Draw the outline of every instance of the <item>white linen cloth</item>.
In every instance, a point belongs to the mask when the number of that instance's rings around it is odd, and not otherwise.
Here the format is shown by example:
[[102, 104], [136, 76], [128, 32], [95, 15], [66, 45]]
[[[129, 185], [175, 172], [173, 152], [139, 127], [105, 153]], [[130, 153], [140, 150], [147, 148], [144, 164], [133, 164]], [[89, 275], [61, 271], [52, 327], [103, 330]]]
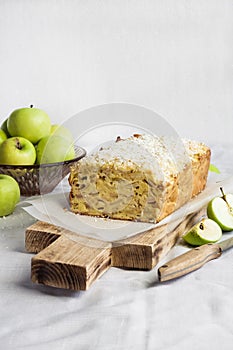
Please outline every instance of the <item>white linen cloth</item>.
[[[33, 284], [30, 280], [30, 261], [33, 255], [26, 252], [24, 246], [24, 231], [35, 220], [19, 206], [13, 215], [0, 219], [0, 348], [6, 350], [21, 349], [94, 350], [173, 350], [232, 349], [233, 339], [233, 249], [224, 252], [221, 257], [208, 263], [200, 269], [181, 278], [169, 282], [159, 283], [157, 279], [157, 266], [149, 272], [123, 270], [116, 268], [111, 268], [85, 292], [76, 292]], [[233, 174], [233, 145], [212, 145], [213, 152], [212, 161], [223, 173]], [[177, 255], [178, 247], [174, 247], [160, 265]]]

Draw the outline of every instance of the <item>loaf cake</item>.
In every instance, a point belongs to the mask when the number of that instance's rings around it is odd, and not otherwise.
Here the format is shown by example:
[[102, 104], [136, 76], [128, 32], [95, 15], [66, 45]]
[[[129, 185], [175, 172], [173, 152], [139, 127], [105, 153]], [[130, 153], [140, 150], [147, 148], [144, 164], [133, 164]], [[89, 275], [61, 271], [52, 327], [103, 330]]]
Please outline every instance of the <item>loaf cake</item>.
[[160, 137], [148, 134], [140, 135], [136, 134], [123, 140], [119, 137], [109, 145], [103, 146], [97, 151], [87, 156], [71, 167], [69, 178], [70, 190], [70, 208], [73, 213], [116, 219], [138, 221], [152, 223], [157, 223], [180, 207], [203, 190], [206, 185], [211, 153], [209, 148], [202, 143], [173, 137]]

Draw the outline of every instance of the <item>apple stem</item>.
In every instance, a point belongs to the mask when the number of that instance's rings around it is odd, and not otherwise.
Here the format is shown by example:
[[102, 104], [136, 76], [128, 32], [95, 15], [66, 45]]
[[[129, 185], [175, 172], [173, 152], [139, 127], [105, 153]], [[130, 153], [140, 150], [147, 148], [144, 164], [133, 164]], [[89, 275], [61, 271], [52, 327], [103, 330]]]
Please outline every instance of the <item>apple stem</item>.
[[228, 207], [231, 214], [233, 215], [233, 209], [229, 203], [228, 202], [226, 198], [226, 193], [225, 195], [224, 191], [222, 187], [220, 187], [220, 192], [221, 190], [223, 200], [225, 201]]
[[22, 146], [19, 140], [17, 138], [16, 143], [16, 148], [21, 149], [22, 149]]
[[224, 191], [222, 187], [220, 187], [220, 190], [225, 201], [225, 195]]

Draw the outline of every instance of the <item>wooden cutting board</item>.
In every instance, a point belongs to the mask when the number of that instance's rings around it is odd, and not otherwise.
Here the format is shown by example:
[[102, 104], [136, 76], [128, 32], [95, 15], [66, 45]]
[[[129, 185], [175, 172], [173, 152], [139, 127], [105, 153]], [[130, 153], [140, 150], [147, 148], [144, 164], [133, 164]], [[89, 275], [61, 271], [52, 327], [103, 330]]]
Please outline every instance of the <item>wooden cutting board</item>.
[[38, 253], [31, 259], [31, 278], [33, 282], [45, 285], [73, 290], [87, 290], [95, 280], [96, 280], [111, 267], [116, 267], [129, 269], [150, 270], [155, 267], [158, 263], [170, 250], [176, 243], [183, 233], [186, 231], [204, 215], [205, 208], [185, 217], [182, 221], [178, 221], [146, 231], [126, 239], [112, 242], [108, 242], [86, 237], [63, 228], [45, 222], [39, 221], [27, 228], [25, 235], [25, 247], [28, 252], [33, 253]]

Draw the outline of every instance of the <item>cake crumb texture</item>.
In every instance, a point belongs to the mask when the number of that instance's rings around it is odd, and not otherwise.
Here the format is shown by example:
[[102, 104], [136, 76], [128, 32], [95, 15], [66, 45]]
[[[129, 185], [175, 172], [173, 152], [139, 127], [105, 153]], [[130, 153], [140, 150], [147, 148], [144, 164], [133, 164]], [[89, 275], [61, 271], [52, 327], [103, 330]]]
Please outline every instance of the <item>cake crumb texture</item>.
[[153, 223], [159, 222], [165, 217], [173, 212], [199, 193], [205, 188], [207, 179], [211, 153], [210, 149], [204, 143], [173, 137], [160, 137], [148, 134], [140, 135], [136, 134], [126, 139], [117, 138], [117, 140], [106, 146], [102, 146], [100, 150], [88, 155], [71, 167], [69, 182], [71, 187], [70, 194], [70, 208], [73, 213], [116, 219], [138, 221]]

